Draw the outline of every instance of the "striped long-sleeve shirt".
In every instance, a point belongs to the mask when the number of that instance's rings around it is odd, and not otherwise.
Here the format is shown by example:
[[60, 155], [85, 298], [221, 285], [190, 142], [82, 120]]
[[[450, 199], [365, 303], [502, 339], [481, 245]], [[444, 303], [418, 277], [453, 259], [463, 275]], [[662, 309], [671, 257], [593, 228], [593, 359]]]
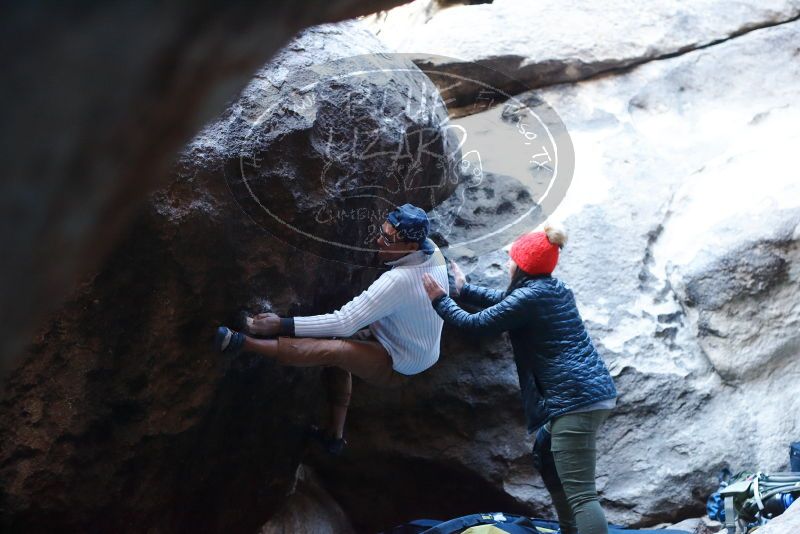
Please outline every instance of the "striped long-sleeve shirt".
[[294, 318], [294, 332], [296, 336], [309, 337], [347, 337], [367, 326], [375, 337], [387, 350], [393, 361], [393, 367], [397, 372], [407, 375], [417, 374], [429, 368], [438, 360], [443, 322], [431, 305], [422, 283], [422, 274], [428, 272], [447, 292], [448, 284], [445, 260], [437, 247], [430, 255], [421, 250], [411, 253], [393, 262], [386, 262], [393, 268], [384, 273], [367, 289], [338, 310], [328, 314]]

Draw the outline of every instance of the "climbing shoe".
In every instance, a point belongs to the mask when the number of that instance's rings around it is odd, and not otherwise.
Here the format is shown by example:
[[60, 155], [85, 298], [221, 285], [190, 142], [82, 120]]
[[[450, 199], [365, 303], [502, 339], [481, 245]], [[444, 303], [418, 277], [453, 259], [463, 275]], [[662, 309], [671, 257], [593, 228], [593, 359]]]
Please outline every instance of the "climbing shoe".
[[346, 440], [343, 438], [337, 438], [331, 435], [324, 430], [319, 428], [316, 426], [311, 426], [308, 432], [309, 436], [314, 442], [318, 444], [329, 454], [333, 456], [338, 456], [342, 454], [347, 444]]
[[214, 347], [217, 351], [235, 355], [240, 352], [244, 343], [245, 336], [224, 326], [220, 326], [217, 330], [214, 341]]

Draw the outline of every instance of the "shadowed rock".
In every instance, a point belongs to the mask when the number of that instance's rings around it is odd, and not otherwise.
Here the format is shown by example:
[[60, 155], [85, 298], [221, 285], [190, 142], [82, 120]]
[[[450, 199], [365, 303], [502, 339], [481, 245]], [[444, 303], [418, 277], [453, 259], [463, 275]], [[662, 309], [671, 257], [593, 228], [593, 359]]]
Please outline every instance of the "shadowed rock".
[[[265, 68], [219, 122], [213, 124], [192, 144], [168, 186], [153, 193], [122, 241], [99, 272], [79, 288], [39, 334], [34, 347], [10, 375], [0, 409], [0, 525], [9, 531], [48, 532], [55, 530], [121, 532], [255, 532], [284, 503], [304, 451], [304, 429], [316, 419], [317, 401], [322, 399], [317, 370], [284, 369], [252, 354], [234, 360], [211, 351], [211, 338], [216, 325], [234, 322], [238, 310], [264, 311], [274, 309], [285, 314], [317, 314], [337, 308], [365, 287], [379, 272], [346, 262], [348, 252], [333, 261], [287, 245], [250, 218], [235, 195], [236, 178], [225, 174], [253, 145], [241, 142], [240, 124], [246, 120], [240, 110], [257, 108], [282, 113], [292, 84], [272, 85], [291, 60], [311, 66], [353, 53], [382, 52], [378, 41], [349, 24], [307, 29]], [[327, 128], [341, 134], [381, 115], [380, 98], [364, 99], [352, 115], [330, 113], [331, 100], [347, 94], [351, 87], [328, 85], [298, 121], [287, 120], [283, 135], [259, 147], [263, 155], [282, 154], [299, 167], [283, 166], [278, 176], [265, 166], [258, 189], [265, 199], [285, 195], [293, 184], [303, 184], [306, 200], [297, 203], [299, 215], [314, 214], [313, 195], [327, 200], [310, 169], [337, 161], [313, 142], [315, 134], [323, 138]], [[417, 95], [407, 90], [406, 102], [424, 114], [392, 115], [410, 131], [428, 128], [432, 139], [445, 139], [445, 132], [438, 132], [437, 99], [417, 100]], [[369, 181], [395, 161], [395, 154], [383, 154], [363, 168], [336, 167], [335, 180]], [[432, 146], [419, 180], [442, 181], [447, 166], [435, 167], [434, 153], [445, 145]], [[430, 188], [409, 188], [390, 200], [430, 203]], [[347, 219], [337, 230], [375, 239], [364, 221]], [[390, 92], [424, 80], [383, 76], [378, 79]], [[374, 210], [385, 209], [385, 199], [373, 199], [365, 204]], [[415, 69], [409, 62], [397, 66]]]
[[5, 257], [0, 267], [0, 377], [4, 377], [13, 357], [20, 354], [47, 311], [52, 311], [79, 280], [90, 274], [113, 244], [147, 194], [165, 182], [177, 151], [209, 120], [218, 114], [269, 57], [299, 30], [310, 25], [341, 20], [399, 4], [398, 0], [359, 2], [320, 0], [264, 2], [238, 2], [182, 3], [167, 6], [128, 1], [85, 5], [15, 3], [6, 7], [0, 25], [0, 46], [3, 50], [0, 98], [8, 104], [0, 131], [0, 160], [4, 168], [0, 193], [0, 220]]
[[342, 510], [320, 484], [319, 480], [308, 466], [301, 465], [298, 469], [298, 483], [286, 502], [270, 520], [259, 530], [259, 534], [355, 534], [353, 528]]

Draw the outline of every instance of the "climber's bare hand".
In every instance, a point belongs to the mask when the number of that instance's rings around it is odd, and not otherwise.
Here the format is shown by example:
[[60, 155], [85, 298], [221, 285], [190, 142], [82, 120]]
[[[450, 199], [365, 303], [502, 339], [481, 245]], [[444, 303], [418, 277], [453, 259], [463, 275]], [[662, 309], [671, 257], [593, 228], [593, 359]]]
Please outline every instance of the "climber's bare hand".
[[259, 313], [250, 320], [248, 322], [248, 330], [253, 334], [263, 336], [275, 336], [279, 334], [280, 330], [280, 318], [277, 314], [271, 313]]
[[445, 291], [433, 277], [429, 273], [425, 273], [422, 275], [423, 285], [427, 294], [431, 301], [432, 301], [441, 296], [447, 295]]

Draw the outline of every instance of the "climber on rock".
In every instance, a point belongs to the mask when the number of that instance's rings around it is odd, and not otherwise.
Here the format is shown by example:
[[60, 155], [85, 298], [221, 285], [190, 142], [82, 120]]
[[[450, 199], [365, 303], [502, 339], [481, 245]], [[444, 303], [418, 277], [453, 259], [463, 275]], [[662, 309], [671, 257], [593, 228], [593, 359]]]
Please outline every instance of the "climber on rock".
[[[371, 384], [384, 387], [396, 387], [406, 382], [409, 376], [423, 372], [438, 361], [443, 322], [430, 305], [421, 277], [423, 273], [447, 287], [448, 283], [446, 264], [441, 252], [428, 237], [430, 223], [424, 210], [410, 204], [406, 204], [389, 213], [376, 240], [379, 260], [391, 267], [364, 291], [338, 310], [328, 314], [304, 317], [280, 317], [270, 312], [246, 319], [244, 328], [246, 335], [223, 326], [219, 327], [215, 339], [215, 348], [223, 352], [235, 354], [242, 350], [259, 353], [283, 365], [299, 367], [325, 367], [324, 376], [328, 388], [329, 421], [326, 429], [314, 433], [331, 454], [340, 454], [345, 444], [343, 431], [351, 394], [353, 374]], [[257, 339], [253, 335], [278, 339]]]
[[466, 283], [464, 275], [455, 263], [451, 264], [455, 275], [454, 294], [461, 302], [485, 309], [475, 314], [461, 309], [435, 279], [424, 273], [422, 277], [433, 307], [446, 323], [475, 334], [497, 334], [508, 330], [514, 355], [529, 432], [536, 435], [533, 450], [534, 464], [538, 469], [555, 505], [562, 534], [607, 534], [608, 528], [604, 513], [599, 503], [595, 482], [597, 431], [616, 404], [617, 393], [612, 378], [591, 340], [578, 311], [572, 291], [566, 284], [551, 275], [559, 258], [559, 252], [566, 241], [566, 232], [545, 224], [544, 231], [525, 234], [511, 245], [509, 262], [510, 282], [506, 291], [486, 288]]

